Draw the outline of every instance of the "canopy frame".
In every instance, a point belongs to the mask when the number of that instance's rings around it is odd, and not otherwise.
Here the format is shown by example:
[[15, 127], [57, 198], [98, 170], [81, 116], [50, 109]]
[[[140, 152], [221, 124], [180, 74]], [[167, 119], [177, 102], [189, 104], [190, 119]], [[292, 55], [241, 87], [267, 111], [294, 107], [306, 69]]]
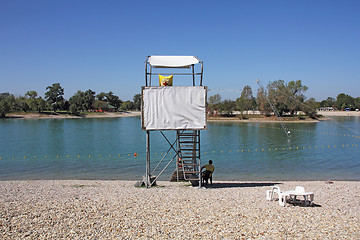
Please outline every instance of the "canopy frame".
[[[192, 76], [192, 85], [196, 87], [196, 80], [200, 81], [199, 82], [199, 86], [202, 86], [203, 74], [203, 62], [195, 56], [149, 56], [146, 58], [145, 69], [145, 86], [152, 86], [152, 76], [157, 75], [173, 75]], [[163, 69], [178, 69], [179, 71], [184, 70], [189, 70], [184, 72], [175, 72], [163, 71]], [[200, 65], [199, 69], [194, 66]]]

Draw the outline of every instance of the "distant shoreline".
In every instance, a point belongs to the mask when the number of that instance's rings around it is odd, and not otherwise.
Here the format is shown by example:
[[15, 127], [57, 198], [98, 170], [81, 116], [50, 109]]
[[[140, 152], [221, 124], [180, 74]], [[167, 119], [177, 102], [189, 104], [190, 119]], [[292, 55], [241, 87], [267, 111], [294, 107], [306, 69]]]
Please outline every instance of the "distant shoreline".
[[327, 117], [328, 116], [360, 116], [360, 111], [318, 111], [318, 114], [320, 114]]
[[[242, 123], [250, 122], [269, 123], [275, 122], [279, 122], [279, 121], [275, 116], [271, 116], [271, 117], [258, 118], [256, 117], [252, 118], [250, 117], [245, 119], [241, 119], [238, 117], [208, 117], [208, 122], [244, 122]], [[300, 120], [295, 117], [291, 119], [287, 118], [281, 118], [284, 122], [299, 123], [312, 123], [321, 121], [326, 120], [328, 120], [328, 118], [323, 118], [319, 120], [317, 119], [305, 118], [307, 119]]]
[[[352, 111], [319, 111], [316, 113], [323, 116], [322, 118], [314, 119], [307, 117], [301, 120], [295, 117], [281, 117], [282, 121], [286, 122], [297, 123], [311, 123], [323, 121], [330, 120], [329, 117], [340, 116], [347, 117], [360, 116], [360, 112]], [[269, 123], [274, 122], [279, 122], [279, 120], [275, 117], [277, 116], [263, 117], [251, 117], [252, 114], [247, 114], [248, 118], [244, 119], [240, 119], [238, 116], [232, 117], [208, 117], [208, 121], [211, 122], [260, 122], [258, 123], [265, 122]]]
[[[109, 118], [128, 117], [132, 117], [141, 116], [141, 111], [125, 111], [123, 112], [117, 112], [109, 113], [111, 112], [99, 113], [87, 113], [82, 116], [76, 116], [68, 114], [58, 113], [11, 113], [6, 115], [5, 119], [68, 119], [91, 118]], [[317, 113], [325, 118], [315, 119], [306, 118], [302, 120], [295, 118], [282, 117], [282, 120], [286, 122], [299, 123], [312, 123], [321, 121], [328, 120], [328, 117], [339, 116], [347, 117], [356, 116], [360, 116], [360, 112], [352, 111], [320, 111]], [[278, 120], [275, 116], [269, 117], [248, 117], [252, 114], [247, 114], [248, 118], [244, 119], [240, 119], [239, 117], [208, 117], [208, 122], [278, 122]]]
[[125, 112], [114, 112], [92, 113], [88, 113], [82, 116], [76, 116], [68, 114], [56, 113], [21, 113], [7, 114], [5, 118], [6, 119], [12, 119], [10, 118], [17, 119], [70, 119], [91, 118], [111, 118], [126, 117], [130, 117], [141, 116], [141, 112], [139, 111], [127, 111]]

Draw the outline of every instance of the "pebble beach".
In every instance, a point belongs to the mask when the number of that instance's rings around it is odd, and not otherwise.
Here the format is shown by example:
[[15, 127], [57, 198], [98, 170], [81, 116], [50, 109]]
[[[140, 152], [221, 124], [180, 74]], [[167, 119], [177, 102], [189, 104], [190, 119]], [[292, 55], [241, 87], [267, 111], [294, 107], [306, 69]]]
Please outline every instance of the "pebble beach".
[[[239, 182], [215, 181], [211, 187], [205, 188], [192, 187], [186, 182], [157, 182], [158, 186], [147, 189], [134, 187], [135, 181], [55, 180], [28, 180], [24, 181], [0, 181], [0, 239], [169, 239], [360, 239], [360, 182], [336, 181], [330, 184], [323, 181], [309, 181]], [[266, 201], [266, 191], [273, 186], [279, 186], [281, 190], [292, 190], [298, 185], [302, 186], [308, 191], [314, 192], [315, 197], [313, 206], [287, 204], [287, 207], [281, 207], [277, 201]]]

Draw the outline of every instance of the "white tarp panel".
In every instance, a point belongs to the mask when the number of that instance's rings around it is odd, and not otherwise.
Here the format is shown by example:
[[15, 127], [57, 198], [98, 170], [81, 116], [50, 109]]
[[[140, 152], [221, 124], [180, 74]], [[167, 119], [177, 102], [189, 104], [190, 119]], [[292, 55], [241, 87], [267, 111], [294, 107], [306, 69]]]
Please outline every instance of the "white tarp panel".
[[193, 130], [202, 130], [206, 129], [206, 101], [207, 87], [201, 86], [177, 86], [173, 87], [142, 87], [142, 126], [143, 130], [180, 130], [184, 129]]
[[148, 60], [149, 64], [155, 67], [184, 67], [199, 63], [199, 61], [196, 57], [192, 56], [150, 56]]

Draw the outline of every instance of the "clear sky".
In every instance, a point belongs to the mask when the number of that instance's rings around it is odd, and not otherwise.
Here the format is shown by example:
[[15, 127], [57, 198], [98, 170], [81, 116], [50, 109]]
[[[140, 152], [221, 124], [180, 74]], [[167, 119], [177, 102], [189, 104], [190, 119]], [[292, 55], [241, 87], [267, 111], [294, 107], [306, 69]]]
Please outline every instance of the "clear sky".
[[[305, 0], [299, 1], [256, 0], [222, 1], [130, 1], [110, 0], [104, 1], [82, 0], [0, 0], [0, 92], [8, 92], [18, 95], [23, 95], [29, 90], [36, 90], [43, 98], [47, 86], [59, 82], [65, 90], [65, 98], [69, 98], [78, 90], [85, 91], [90, 88], [97, 93], [111, 91], [123, 100], [131, 100], [144, 84], [144, 63], [147, 55], [195, 55], [204, 61], [204, 84], [211, 89], [241, 89], [246, 85], [250, 85], [255, 96], [257, 88], [256, 78], [260, 79], [265, 86], [268, 82], [281, 79], [287, 82], [300, 79], [309, 89], [306, 94], [307, 98], [314, 97], [319, 101], [343, 93], [356, 97], [360, 97], [360, 1]], [[208, 95], [220, 93], [223, 99], [235, 99], [240, 93], [218, 92], [211, 90]]]

